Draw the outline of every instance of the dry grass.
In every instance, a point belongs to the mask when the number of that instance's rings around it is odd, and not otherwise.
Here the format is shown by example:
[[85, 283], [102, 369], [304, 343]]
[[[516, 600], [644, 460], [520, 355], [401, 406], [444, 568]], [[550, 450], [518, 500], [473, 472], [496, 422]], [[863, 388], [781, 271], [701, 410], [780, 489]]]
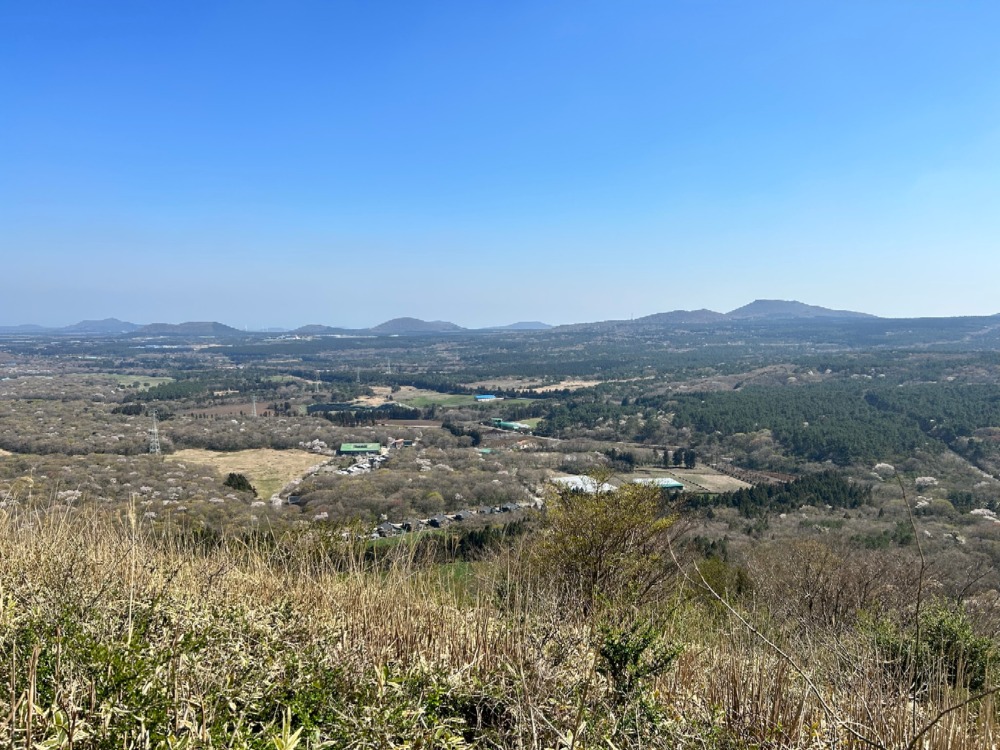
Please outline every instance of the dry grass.
[[746, 488], [752, 485], [737, 479], [706, 468], [699, 468], [689, 471], [682, 469], [676, 470], [675, 477], [682, 482], [692, 482], [700, 486], [709, 492], [727, 492]]
[[600, 380], [565, 379], [555, 384], [545, 384], [544, 380], [509, 377], [501, 377], [495, 379], [475, 381], [463, 384], [467, 387], [480, 389], [487, 391], [496, 389], [505, 390], [515, 389], [522, 390], [530, 389], [540, 393], [544, 393], [559, 390], [577, 390], [596, 386], [608, 381]]
[[253, 449], [231, 452], [221, 452], [198, 449], [184, 449], [165, 456], [171, 461], [200, 464], [212, 467], [224, 476], [231, 472], [244, 474], [257, 489], [259, 497], [266, 499], [294, 479], [299, 478], [310, 469], [324, 462], [325, 458], [307, 452], [294, 450]]
[[599, 380], [567, 379], [552, 385], [541, 386], [534, 389], [538, 392], [543, 393], [559, 390], [578, 390], [593, 387], [601, 384], [607, 381]]
[[[523, 575], [518, 551], [480, 567], [478, 591], [408, 556], [405, 546], [394, 547], [395, 558], [375, 567], [356, 544], [315, 530], [268, 540], [224, 539], [210, 546], [191, 537], [166, 536], [132, 518], [119, 522], [99, 515], [0, 513], [0, 734], [11, 748], [205, 747], [290, 748], [282, 739], [301, 729], [300, 747], [581, 748], [693, 747], [721, 750], [736, 748], [902, 748], [942, 707], [962, 701], [964, 694], [935, 689], [912, 710], [905, 690], [884, 675], [880, 657], [858, 633], [817, 631], [779, 638], [787, 658], [722, 609], [697, 604], [679, 590], [657, 621], [663, 637], [686, 648], [672, 668], [645, 683], [638, 697], [617, 695], [598, 659], [602, 636], [594, 621], [556, 596], [545, 580]], [[993, 748], [997, 729], [992, 703], [978, 700], [944, 716], [925, 736], [925, 750]], [[743, 615], [753, 628], [767, 628], [767, 613], [750, 612]]]
[[[357, 398], [354, 402], [360, 405], [377, 407], [389, 402], [389, 396], [392, 395], [392, 389], [387, 386], [370, 386], [374, 394], [370, 396], [362, 396]], [[416, 391], [412, 387], [406, 386], [401, 389], [400, 393], [407, 390]]]

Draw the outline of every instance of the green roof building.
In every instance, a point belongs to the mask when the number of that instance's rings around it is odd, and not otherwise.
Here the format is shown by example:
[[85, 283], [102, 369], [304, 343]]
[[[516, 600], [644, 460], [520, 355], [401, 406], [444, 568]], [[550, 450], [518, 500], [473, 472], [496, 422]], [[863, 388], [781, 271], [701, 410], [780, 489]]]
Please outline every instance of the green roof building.
[[380, 454], [382, 447], [380, 443], [344, 443], [340, 445], [338, 453], [342, 455], [359, 455]]

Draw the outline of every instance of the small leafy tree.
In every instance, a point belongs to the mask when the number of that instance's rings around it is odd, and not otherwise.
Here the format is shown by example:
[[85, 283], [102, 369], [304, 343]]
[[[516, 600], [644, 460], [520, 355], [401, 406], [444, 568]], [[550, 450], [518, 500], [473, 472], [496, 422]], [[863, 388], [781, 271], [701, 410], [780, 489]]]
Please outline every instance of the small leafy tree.
[[598, 602], [632, 606], [640, 606], [651, 599], [673, 570], [668, 548], [669, 534], [674, 519], [665, 512], [659, 487], [630, 483], [608, 490], [607, 473], [595, 473], [592, 477], [598, 489], [590, 493], [563, 488], [552, 491], [547, 501], [545, 529], [535, 548], [534, 561], [540, 574], [562, 588], [564, 597], [569, 601], [578, 602], [585, 613], [592, 611]]
[[230, 472], [223, 484], [226, 486], [239, 491], [248, 491], [252, 493], [254, 497], [257, 497], [257, 491], [244, 474], [240, 473]]
[[949, 607], [939, 601], [920, 613], [921, 635], [920, 640], [888, 620], [876, 621], [872, 627], [875, 644], [883, 656], [886, 670], [898, 678], [912, 679], [916, 690], [922, 690], [935, 680], [941, 680], [954, 687], [964, 687], [973, 691], [983, 690], [991, 680], [997, 647], [989, 637], [976, 635], [963, 607]]
[[637, 621], [625, 627], [613, 627], [606, 625], [600, 629], [598, 646], [596, 671], [609, 681], [617, 701], [627, 702], [638, 692], [644, 679], [654, 677], [666, 671], [683, 650], [681, 646], [664, 642], [659, 631], [650, 624]]

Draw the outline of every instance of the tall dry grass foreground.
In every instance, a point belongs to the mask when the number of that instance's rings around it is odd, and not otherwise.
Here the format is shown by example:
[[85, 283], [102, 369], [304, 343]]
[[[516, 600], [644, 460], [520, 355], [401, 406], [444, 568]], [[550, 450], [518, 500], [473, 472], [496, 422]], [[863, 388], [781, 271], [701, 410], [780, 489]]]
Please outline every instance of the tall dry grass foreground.
[[952, 675], [930, 671], [912, 702], [914, 681], [888, 667], [898, 655], [864, 631], [795, 631], [768, 622], [766, 614], [743, 609], [738, 619], [714, 601], [680, 585], [643, 611], [611, 604], [576, 609], [554, 577], [532, 567], [532, 555], [515, 548], [475, 566], [424, 564], [400, 545], [375, 555], [336, 534], [313, 531], [273, 538], [205, 540], [144, 526], [134, 515], [120, 519], [74, 512], [14, 511], [0, 515], [0, 741], [14, 748], [461, 748], [609, 748], [646, 747], [737, 748], [900, 748], [914, 740], [913, 715], [921, 728], [951, 706], [912, 747], [969, 749], [994, 747], [995, 713], [989, 699], [972, 701]]

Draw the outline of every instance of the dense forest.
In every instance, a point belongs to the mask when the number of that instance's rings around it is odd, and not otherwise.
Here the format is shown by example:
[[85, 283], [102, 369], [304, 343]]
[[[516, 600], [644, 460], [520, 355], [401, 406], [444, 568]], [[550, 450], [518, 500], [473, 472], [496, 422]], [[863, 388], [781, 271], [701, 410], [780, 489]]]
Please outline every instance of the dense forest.
[[761, 484], [748, 488], [726, 493], [712, 494], [683, 494], [679, 502], [682, 506], [694, 509], [728, 507], [737, 508], [742, 516], [751, 518], [771, 513], [780, 513], [798, 509], [802, 506], [816, 506], [854, 509], [871, 502], [872, 495], [871, 486], [851, 482], [835, 471], [825, 471], [804, 476], [786, 484]]

